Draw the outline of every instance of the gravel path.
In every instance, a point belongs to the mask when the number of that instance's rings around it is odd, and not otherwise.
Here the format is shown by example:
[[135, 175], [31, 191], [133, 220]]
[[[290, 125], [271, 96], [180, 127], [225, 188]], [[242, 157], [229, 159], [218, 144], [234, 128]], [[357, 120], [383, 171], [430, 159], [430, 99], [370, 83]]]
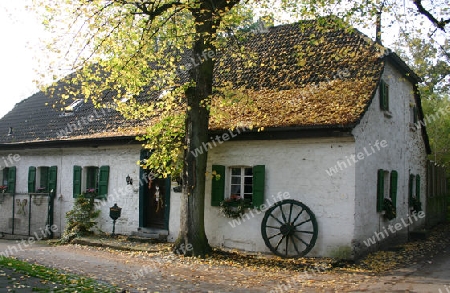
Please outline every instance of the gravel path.
[[[439, 288], [444, 293], [447, 287], [450, 292], [450, 246], [443, 250], [432, 259], [381, 276], [377, 274], [328, 272], [324, 273], [319, 270], [306, 272], [296, 272], [280, 269], [267, 270], [257, 266], [237, 265], [226, 261], [222, 262], [185, 258], [165, 252], [120, 251], [108, 248], [86, 246], [82, 245], [50, 246], [43, 243], [35, 243], [17, 252], [14, 256], [23, 260], [94, 278], [101, 281], [116, 285], [128, 292], [285, 292], [427, 292], [440, 293]], [[0, 252], [16, 244], [16, 241], [0, 240]]]
[[[83, 275], [116, 285], [131, 292], [271, 292], [286, 292], [319, 282], [329, 283], [335, 276], [315, 272], [303, 273], [294, 273], [290, 271], [270, 272], [261, 270], [256, 267], [235, 267], [225, 262], [221, 265], [216, 263], [209, 264], [203, 260], [196, 260], [166, 253], [155, 253], [120, 251], [104, 248], [75, 245], [58, 246], [54, 247], [41, 244], [34, 244], [13, 255], [22, 260], [43, 265], [73, 273]], [[360, 277], [347, 275], [339, 278], [346, 283], [346, 287], [352, 286], [352, 278], [356, 278], [353, 283]], [[0, 251], [4, 251], [9, 246], [14, 245], [14, 241], [0, 240]]]

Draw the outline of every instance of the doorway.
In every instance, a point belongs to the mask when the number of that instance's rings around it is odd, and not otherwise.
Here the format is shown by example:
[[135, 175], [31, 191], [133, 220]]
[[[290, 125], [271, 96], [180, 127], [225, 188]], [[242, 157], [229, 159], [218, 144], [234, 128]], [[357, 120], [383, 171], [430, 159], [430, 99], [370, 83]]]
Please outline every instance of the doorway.
[[147, 178], [140, 186], [140, 198], [139, 202], [140, 208], [139, 225], [141, 228], [145, 228], [163, 230], [168, 230], [170, 206], [170, 178], [154, 178], [153, 174], [146, 170], [142, 170], [143, 176], [142, 178]]

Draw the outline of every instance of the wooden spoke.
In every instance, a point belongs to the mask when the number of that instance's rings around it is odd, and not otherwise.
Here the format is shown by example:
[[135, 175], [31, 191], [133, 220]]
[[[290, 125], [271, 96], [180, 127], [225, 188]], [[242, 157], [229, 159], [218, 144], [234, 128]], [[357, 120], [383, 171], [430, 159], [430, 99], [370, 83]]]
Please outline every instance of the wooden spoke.
[[281, 205], [279, 205], [279, 209], [280, 209], [283, 220], [284, 223], [288, 222], [287, 221], [283, 210]]
[[269, 240], [277, 236], [283, 234], [281, 232], [276, 234], [275, 234], [271, 236], [268, 238]]
[[271, 214], [270, 216], [276, 220], [276, 221], [282, 225], [285, 223], [283, 223]]
[[302, 225], [305, 223], [309, 222], [312, 220], [310, 219], [303, 221], [300, 223], [295, 225], [295, 227]]

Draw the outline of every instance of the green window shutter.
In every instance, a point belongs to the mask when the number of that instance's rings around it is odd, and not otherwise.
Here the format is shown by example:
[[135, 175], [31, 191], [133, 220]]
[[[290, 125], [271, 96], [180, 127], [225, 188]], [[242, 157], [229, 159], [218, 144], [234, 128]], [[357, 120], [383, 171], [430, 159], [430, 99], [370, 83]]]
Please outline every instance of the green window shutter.
[[28, 193], [32, 193], [36, 192], [36, 167], [32, 166], [29, 167], [28, 176]]
[[412, 198], [413, 198], [414, 175], [410, 174], [409, 176], [408, 189], [408, 198], [409, 206], [412, 206], [412, 202], [413, 202]]
[[257, 208], [261, 206], [264, 202], [265, 179], [265, 166], [263, 165], [257, 165], [253, 167], [253, 188], [252, 205]]
[[212, 171], [213, 177], [212, 175], [211, 194], [211, 206], [220, 206], [220, 202], [224, 200], [225, 184], [225, 166], [219, 165], [213, 165], [212, 167]]
[[99, 170], [98, 190], [98, 197], [106, 198], [108, 191], [109, 175], [110, 167], [108, 166], [101, 166]]
[[56, 193], [57, 181], [57, 166], [52, 166], [49, 168], [48, 177], [48, 188], [47, 192], [54, 194]]
[[394, 170], [393, 170], [390, 175], [390, 197], [395, 208], [396, 208], [397, 193], [398, 179], [398, 172]]
[[381, 212], [383, 210], [384, 192], [384, 170], [380, 169], [379, 169], [377, 173], [377, 212]]
[[16, 177], [16, 167], [14, 166], [8, 168], [8, 178], [7, 193], [15, 193]]
[[383, 110], [388, 110], [389, 108], [389, 88], [387, 84], [386, 84], [384, 80], [381, 80], [380, 85], [380, 109]]
[[389, 87], [385, 82], [385, 93], [384, 97], [386, 98], [384, 98], [385, 110], [389, 110]]
[[420, 198], [420, 175], [416, 175], [416, 198], [419, 202], [421, 201]]
[[74, 166], [73, 169], [73, 197], [75, 198], [79, 195], [81, 194], [81, 180], [82, 170], [81, 166]]

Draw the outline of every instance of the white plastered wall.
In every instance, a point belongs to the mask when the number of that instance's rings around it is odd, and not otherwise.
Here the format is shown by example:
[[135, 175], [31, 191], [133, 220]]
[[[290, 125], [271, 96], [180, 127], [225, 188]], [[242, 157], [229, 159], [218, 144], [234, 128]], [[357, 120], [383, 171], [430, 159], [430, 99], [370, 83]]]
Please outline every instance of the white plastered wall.
[[[409, 225], [410, 210], [408, 206], [408, 186], [409, 174], [420, 174], [421, 180], [422, 207], [425, 211], [425, 168], [426, 156], [425, 145], [420, 131], [413, 128], [411, 122], [411, 108], [414, 104], [413, 91], [413, 84], [389, 63], [387, 63], [382, 77], [389, 86], [389, 113], [380, 110], [379, 91], [377, 91], [371, 105], [360, 123], [353, 131], [356, 142], [356, 151], [364, 153], [368, 150], [370, 154], [356, 164], [356, 172], [355, 235], [354, 244], [356, 254], [364, 253], [364, 251], [376, 249], [383, 240], [381, 234], [376, 239], [378, 244], [367, 246], [363, 241], [375, 237], [375, 233], [385, 233], [386, 239], [398, 241], [405, 241], [410, 230], [418, 228], [424, 224], [424, 219], [412, 218], [413, 223]], [[376, 211], [377, 189], [377, 169], [391, 171], [395, 169], [398, 173], [397, 211], [397, 217], [390, 221], [386, 219]], [[385, 141], [385, 147], [375, 147], [376, 142]], [[393, 226], [397, 223], [400, 229], [389, 228], [389, 224]]]

